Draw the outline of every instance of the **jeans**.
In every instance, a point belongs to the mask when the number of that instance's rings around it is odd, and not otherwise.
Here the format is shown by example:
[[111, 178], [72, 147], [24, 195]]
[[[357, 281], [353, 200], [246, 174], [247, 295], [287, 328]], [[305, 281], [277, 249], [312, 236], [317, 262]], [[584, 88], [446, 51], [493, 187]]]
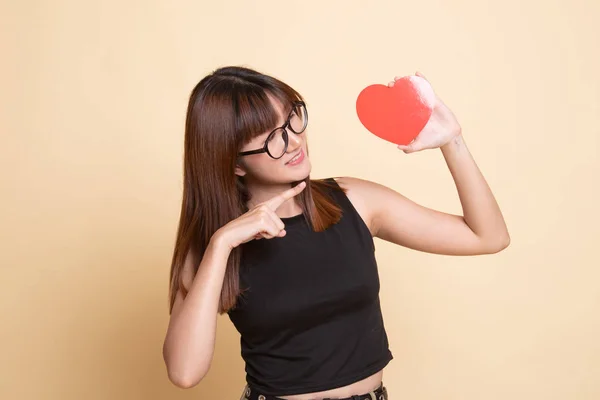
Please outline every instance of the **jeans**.
[[[338, 400], [388, 400], [388, 393], [386, 388], [382, 382], [378, 388], [374, 390], [364, 394], [359, 395], [355, 395], [341, 399], [335, 399]], [[283, 400], [282, 398], [270, 395], [266, 395], [261, 393], [256, 389], [247, 384], [246, 385], [239, 400]], [[322, 399], [313, 399], [316, 400], [334, 400], [329, 398], [324, 398]]]

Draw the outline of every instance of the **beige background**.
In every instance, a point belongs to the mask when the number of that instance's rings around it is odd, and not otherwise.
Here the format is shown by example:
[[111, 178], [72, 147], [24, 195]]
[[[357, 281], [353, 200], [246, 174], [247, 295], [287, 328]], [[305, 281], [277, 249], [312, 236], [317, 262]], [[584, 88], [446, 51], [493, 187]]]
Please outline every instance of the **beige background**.
[[600, 55], [598, 51], [600, 4], [593, 0], [480, 1], [476, 0], [370, 1], [236, 2], [94, 1], [1, 2], [1, 153], [0, 399], [238, 399], [245, 380], [238, 335], [227, 317], [220, 317], [215, 360], [207, 378], [193, 390], [178, 389], [169, 382], [160, 351], [168, 320], [167, 303], [168, 274], [181, 197], [184, 112], [190, 90], [205, 74], [222, 65], [246, 65], [277, 76], [299, 90], [307, 99], [310, 115], [309, 134], [314, 178], [345, 175], [373, 180], [396, 189], [421, 204], [449, 212], [461, 212], [454, 185], [439, 150], [407, 155], [364, 130], [354, 110], [356, 96], [364, 87], [421, 70], [461, 121], [467, 144], [494, 191], [509, 226], [513, 244], [498, 255], [459, 258], [418, 253], [376, 239], [384, 316], [394, 358], [383, 377], [393, 399], [600, 399], [600, 314], [599, 199]]

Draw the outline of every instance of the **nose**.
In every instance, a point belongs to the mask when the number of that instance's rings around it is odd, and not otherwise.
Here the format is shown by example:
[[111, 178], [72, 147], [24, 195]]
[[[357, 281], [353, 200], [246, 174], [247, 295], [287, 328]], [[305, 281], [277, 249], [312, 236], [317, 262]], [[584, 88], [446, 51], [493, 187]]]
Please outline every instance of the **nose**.
[[290, 153], [294, 152], [296, 150], [301, 146], [302, 142], [302, 137], [288, 130], [288, 145], [287, 152]]

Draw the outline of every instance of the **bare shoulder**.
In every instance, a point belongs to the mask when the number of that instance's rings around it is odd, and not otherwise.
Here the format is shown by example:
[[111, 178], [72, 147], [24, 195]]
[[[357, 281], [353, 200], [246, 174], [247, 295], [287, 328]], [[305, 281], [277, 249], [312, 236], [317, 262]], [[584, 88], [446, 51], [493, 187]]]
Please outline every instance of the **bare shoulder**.
[[352, 177], [336, 177], [335, 180], [339, 185], [341, 187], [346, 190], [346, 195], [365, 223], [373, 236], [375, 232], [373, 203], [370, 199], [373, 190], [382, 185], [363, 179]]

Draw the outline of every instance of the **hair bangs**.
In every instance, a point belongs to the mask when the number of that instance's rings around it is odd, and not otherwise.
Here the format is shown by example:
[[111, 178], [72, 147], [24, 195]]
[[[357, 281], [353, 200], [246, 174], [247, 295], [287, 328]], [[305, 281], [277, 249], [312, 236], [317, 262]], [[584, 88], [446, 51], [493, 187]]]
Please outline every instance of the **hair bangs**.
[[[275, 90], [269, 91], [263, 88], [256, 86], [245, 87], [246, 90], [238, 91], [234, 97], [234, 108], [237, 115], [236, 122], [236, 130], [241, 142], [240, 145], [249, 141], [274, 129], [281, 123], [281, 119], [286, 117], [291, 109], [293, 103], [297, 99], [292, 94], [288, 94], [279, 90]], [[280, 115], [278, 111], [266, 93], [270, 94], [275, 98], [279, 100], [283, 105], [284, 115]]]

